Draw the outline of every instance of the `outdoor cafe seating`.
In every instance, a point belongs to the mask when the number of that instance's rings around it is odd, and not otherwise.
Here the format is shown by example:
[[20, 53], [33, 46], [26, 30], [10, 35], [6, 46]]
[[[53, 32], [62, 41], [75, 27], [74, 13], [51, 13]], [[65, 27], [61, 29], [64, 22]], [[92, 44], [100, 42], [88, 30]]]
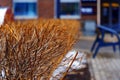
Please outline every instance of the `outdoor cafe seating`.
[[[96, 32], [98, 32], [95, 40], [92, 46], [91, 51], [92, 53], [93, 51], [93, 58], [95, 58], [98, 53], [100, 49], [100, 48], [104, 47], [108, 47], [109, 46], [113, 47], [113, 51], [116, 52], [116, 48], [118, 45], [119, 49], [120, 52], [120, 38], [119, 33], [117, 29], [117, 27], [112, 28], [101, 25], [98, 25], [97, 28], [98, 31]], [[110, 35], [112, 40], [112, 41], [107, 41], [109, 42], [105, 41], [105, 39], [106, 35]], [[113, 41], [114, 39], [113, 38], [113, 36], [115, 36], [117, 40], [116, 41]]]

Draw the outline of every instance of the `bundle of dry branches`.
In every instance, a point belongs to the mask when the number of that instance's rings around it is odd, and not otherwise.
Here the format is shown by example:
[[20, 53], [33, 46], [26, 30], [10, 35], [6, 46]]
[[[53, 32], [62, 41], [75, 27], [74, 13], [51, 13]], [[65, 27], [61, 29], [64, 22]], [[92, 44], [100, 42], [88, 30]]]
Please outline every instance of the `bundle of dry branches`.
[[57, 20], [50, 20], [40, 19], [38, 20], [33, 20], [29, 21], [8, 23], [4, 25], [0, 28], [0, 75], [1, 73], [0, 78], [4, 80], [48, 80], [50, 77], [52, 73], [58, 65], [66, 53], [70, 50], [76, 39], [77, 33], [78, 33], [78, 29], [79, 23], [78, 25], [77, 21]]

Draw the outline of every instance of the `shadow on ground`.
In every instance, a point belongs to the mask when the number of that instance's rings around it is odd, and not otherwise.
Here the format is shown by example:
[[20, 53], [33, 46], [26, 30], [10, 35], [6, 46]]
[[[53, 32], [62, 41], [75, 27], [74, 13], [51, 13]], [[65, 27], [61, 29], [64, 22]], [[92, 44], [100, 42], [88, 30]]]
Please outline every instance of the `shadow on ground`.
[[91, 77], [88, 64], [86, 64], [86, 67], [82, 69], [78, 70], [74, 70], [66, 75], [64, 79], [65, 80], [91, 80]]

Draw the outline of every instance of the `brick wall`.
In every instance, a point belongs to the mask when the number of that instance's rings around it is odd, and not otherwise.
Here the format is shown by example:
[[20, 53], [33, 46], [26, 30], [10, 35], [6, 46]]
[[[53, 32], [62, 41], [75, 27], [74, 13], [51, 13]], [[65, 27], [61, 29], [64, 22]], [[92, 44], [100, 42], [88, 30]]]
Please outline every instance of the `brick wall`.
[[54, 16], [54, 0], [38, 0], [38, 14], [40, 18], [53, 18]]
[[0, 0], [0, 6], [7, 7], [13, 8], [12, 7], [12, 0]]
[[[41, 18], [53, 18], [54, 16], [54, 0], [38, 0], [37, 5], [38, 3], [38, 17]], [[12, 10], [12, 0], [0, 0], [0, 6], [6, 7], [10, 7]]]
[[80, 15], [82, 16], [82, 20], [92, 20], [97, 21], [97, 15]]

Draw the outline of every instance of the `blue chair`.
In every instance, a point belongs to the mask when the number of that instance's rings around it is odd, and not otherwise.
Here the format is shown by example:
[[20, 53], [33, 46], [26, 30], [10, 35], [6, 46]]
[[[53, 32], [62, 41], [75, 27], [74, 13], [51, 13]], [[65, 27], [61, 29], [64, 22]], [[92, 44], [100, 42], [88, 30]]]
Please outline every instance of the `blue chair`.
[[[91, 51], [92, 53], [94, 50], [93, 57], [94, 58], [95, 58], [98, 52], [101, 47], [112, 46], [113, 48], [114, 53], [116, 50], [116, 46], [119, 46], [119, 52], [120, 50], [120, 39], [119, 35], [117, 31], [111, 28], [104, 26], [100, 25], [98, 26], [97, 27], [97, 28], [99, 32], [97, 35], [97, 36], [92, 46]], [[104, 40], [106, 33], [111, 35], [111, 38], [114, 34], [116, 36], [118, 40], [115, 42], [105, 42]]]

